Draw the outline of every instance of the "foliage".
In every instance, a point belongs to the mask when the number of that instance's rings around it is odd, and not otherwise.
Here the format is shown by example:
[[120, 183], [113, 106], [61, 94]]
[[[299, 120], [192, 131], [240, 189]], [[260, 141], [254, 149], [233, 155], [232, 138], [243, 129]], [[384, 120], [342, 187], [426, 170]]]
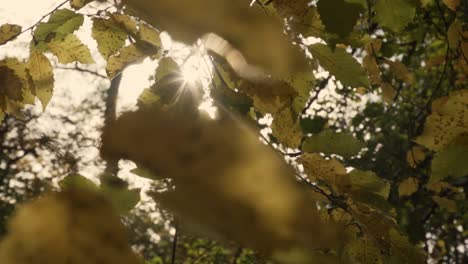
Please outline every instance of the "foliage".
[[[54, 56], [59, 64], [91, 64], [96, 61], [90, 50], [75, 34], [86, 18], [92, 22], [92, 35], [106, 64], [105, 69], [110, 80], [115, 81], [128, 66], [148, 59], [160, 61], [150, 85], [140, 96], [137, 111], [123, 114], [116, 120], [107, 120], [103, 130], [101, 154], [105, 160], [129, 159], [139, 165], [134, 174], [149, 179], [156, 186], [148, 193], [176, 223], [177, 231], [209, 239], [187, 239], [189, 245], [177, 261], [182, 263], [198, 261], [197, 243], [205, 243], [213, 263], [262, 263], [256, 254], [245, 254], [231, 245], [233, 241], [279, 263], [423, 263], [428, 259], [440, 262], [467, 262], [466, 253], [468, 165], [465, 161], [468, 150], [468, 60], [467, 3], [463, 1], [415, 0], [332, 0], [307, 1], [257, 0], [250, 7], [248, 1], [192, 0], [126, 0], [109, 7], [94, 1], [71, 1], [71, 9], [58, 7], [31, 28], [30, 55], [26, 63], [12, 57], [0, 61], [0, 118], [6, 114], [21, 117], [25, 105], [34, 103], [36, 98], [46, 107], [53, 93], [54, 77], [50, 58]], [[127, 247], [113, 209], [124, 215], [139, 202], [139, 190], [130, 190], [126, 182], [111, 173], [102, 174], [100, 187], [74, 172], [61, 182], [62, 192], [48, 196], [24, 207], [11, 222], [11, 231], [0, 246], [0, 260], [6, 262], [30, 256], [53, 241], [66, 247], [60, 255], [51, 250], [41, 255], [43, 263], [64, 263], [62, 253], [84, 261], [100, 256], [103, 263], [122, 261], [121, 254], [137, 263]], [[176, 41], [202, 48], [196, 51], [210, 64], [210, 82], [181, 80], [185, 63], [170, 55], [160, 38], [164, 30]], [[83, 209], [90, 220], [71, 226], [83, 231], [83, 244], [112, 252], [101, 256], [73, 251], [81, 241], [62, 230], [72, 214], [80, 215]], [[43, 232], [50, 214], [62, 214], [52, 229], [51, 239], [28, 244], [28, 232]], [[93, 231], [106, 218], [113, 222], [104, 236], [117, 236], [120, 251], [98, 239], [103, 230]], [[0, 45], [6, 44], [23, 32], [19, 25], [0, 25]], [[217, 109], [217, 118], [211, 120], [198, 109], [201, 99], [210, 95]], [[178, 236], [176, 232], [172, 257], [152, 255], [150, 263], [174, 263]], [[88, 5], [94, 5], [101, 10], [89, 19], [81, 11]], [[16, 253], [15, 243], [23, 243], [29, 255]], [[28, 222], [24, 215], [33, 214], [38, 218], [37, 225]], [[73, 210], [81, 201], [87, 205]], [[267, 118], [272, 118], [271, 124], [264, 125]], [[163, 255], [170, 250], [158, 250]]]

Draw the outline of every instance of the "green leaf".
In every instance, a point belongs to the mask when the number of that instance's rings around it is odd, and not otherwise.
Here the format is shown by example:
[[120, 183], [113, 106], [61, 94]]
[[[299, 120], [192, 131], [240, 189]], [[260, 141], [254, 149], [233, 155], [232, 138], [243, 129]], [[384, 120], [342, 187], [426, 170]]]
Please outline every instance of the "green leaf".
[[127, 33], [119, 27], [119, 25], [111, 18], [107, 19], [99, 18], [93, 18], [92, 36], [96, 41], [98, 46], [98, 50], [105, 59], [107, 59], [121, 49], [124, 45], [127, 37]]
[[2, 45], [13, 39], [18, 35], [20, 34], [22, 30], [21, 26], [12, 24], [4, 24], [0, 26], [0, 45]]
[[306, 138], [302, 145], [303, 151], [310, 152], [329, 154], [336, 154], [348, 158], [357, 154], [365, 145], [350, 134], [344, 133], [338, 133], [331, 130], [326, 130], [324, 131]]
[[363, 191], [377, 195], [387, 200], [390, 190], [390, 184], [386, 181], [378, 176], [372, 171], [363, 171], [355, 169], [349, 173], [351, 179], [352, 187], [351, 187], [353, 191]]
[[331, 33], [336, 34], [340, 37], [343, 38], [347, 37], [352, 31], [359, 17], [362, 7], [360, 4], [350, 3], [344, 0], [320, 0], [317, 5], [318, 11], [327, 31]]
[[93, 191], [97, 191], [98, 187], [94, 182], [83, 176], [78, 174], [72, 174], [68, 175], [63, 179], [59, 182], [59, 185], [62, 190], [71, 189], [84, 189]]
[[290, 108], [286, 108], [273, 115], [273, 121], [271, 127], [273, 136], [281, 143], [285, 146], [291, 148], [296, 148], [300, 145], [302, 137], [302, 130], [300, 126], [298, 118], [292, 112]]
[[74, 11], [67, 9], [59, 9], [52, 14], [47, 22], [41, 22], [36, 28], [34, 32], [34, 41], [41, 42], [50, 42], [47, 40], [54, 39], [62, 39], [67, 35], [72, 33], [76, 30], [82, 25], [84, 20], [83, 15], [75, 13]]
[[141, 177], [153, 180], [160, 179], [155, 175], [151, 172], [151, 171], [140, 166], [136, 168], [131, 170], [130, 172]]
[[315, 44], [310, 46], [309, 45], [309, 50], [312, 54], [313, 58], [318, 60], [319, 64], [333, 75], [345, 86], [357, 87], [362, 86], [367, 87], [370, 85], [369, 80], [365, 71], [357, 61], [351, 54], [347, 53], [345, 49], [337, 48], [333, 51], [327, 45], [321, 44]]
[[150, 88], [147, 88], [143, 90], [138, 99], [138, 106], [141, 107], [148, 107], [155, 106], [160, 104], [160, 99], [161, 99], [159, 95], [153, 92]]
[[448, 177], [454, 177], [452, 178], [467, 176], [468, 174], [468, 165], [467, 161], [468, 153], [468, 146], [454, 145], [456, 146], [450, 146], [445, 149], [440, 151], [436, 153], [433, 159], [431, 168], [432, 168], [431, 176], [429, 180], [429, 184], [437, 182], [444, 179]]
[[53, 68], [48, 58], [38, 51], [33, 51], [28, 60], [27, 65], [28, 68], [35, 86], [35, 94], [41, 102], [44, 110], [51, 98], [53, 93], [54, 81], [54, 77]]
[[407, 0], [377, 0], [377, 1], [374, 7], [376, 13], [375, 18], [377, 22], [381, 25], [390, 29], [395, 32], [401, 32], [412, 20], [415, 15], [416, 11], [416, 7]]
[[327, 119], [319, 116], [316, 116], [312, 119], [308, 118], [304, 118], [300, 120], [300, 124], [304, 133], [307, 134], [309, 133], [314, 134], [321, 132], [324, 128], [328, 121]]
[[115, 187], [104, 184], [100, 186], [102, 191], [107, 197], [114, 206], [118, 212], [122, 213], [126, 213], [135, 207], [140, 200], [140, 189], [128, 189], [125, 187]]
[[47, 45], [54, 55], [58, 58], [58, 62], [64, 64], [75, 62], [79, 62], [85, 64], [91, 64], [95, 62], [91, 55], [89, 48], [85, 45], [74, 35], [70, 34], [62, 40], [54, 40]]
[[445, 209], [449, 212], [453, 213], [457, 212], [457, 205], [454, 201], [444, 197], [437, 196], [433, 196], [432, 198], [435, 203], [437, 203], [440, 207]]
[[160, 58], [156, 71], [154, 79], [155, 83], [157, 83], [161, 81], [164, 77], [172, 73], [179, 71], [179, 67], [177, 63], [170, 57], [165, 57], [161, 59]]

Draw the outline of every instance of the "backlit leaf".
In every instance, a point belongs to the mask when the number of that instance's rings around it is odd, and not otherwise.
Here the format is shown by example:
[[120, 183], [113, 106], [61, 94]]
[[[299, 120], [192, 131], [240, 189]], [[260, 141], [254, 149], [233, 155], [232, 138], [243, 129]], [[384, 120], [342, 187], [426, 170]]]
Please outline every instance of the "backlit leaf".
[[302, 136], [302, 130], [300, 126], [298, 118], [292, 112], [290, 108], [285, 108], [273, 116], [274, 118], [271, 127], [273, 135], [277, 138], [280, 143], [287, 147], [291, 148], [295, 148], [299, 146], [301, 142]]
[[[227, 40], [232, 41], [232, 45], [241, 52], [249, 64], [260, 66], [273, 74], [284, 75], [304, 66], [306, 62], [304, 55], [297, 46], [292, 45], [288, 37], [283, 32], [283, 25], [282, 20], [273, 16], [266, 14], [260, 6], [256, 5], [249, 6], [249, 1], [234, 1], [200, 0], [195, 2], [191, 0], [180, 0], [176, 1], [170, 0], [149, 1], [143, 0], [130, 0], [126, 2], [128, 12], [142, 18], [156, 28], [168, 32], [175, 40], [190, 44], [206, 34], [213, 33]], [[207, 8], [212, 11], [206, 15]]]
[[161, 46], [161, 41], [159, 32], [155, 29], [146, 24], [141, 24], [139, 30], [139, 36], [140, 40], [148, 43], [156, 47], [160, 48]]
[[2, 45], [13, 39], [18, 35], [20, 34], [22, 30], [21, 26], [12, 24], [4, 24], [0, 26], [0, 45]]
[[43, 109], [45, 109], [52, 96], [53, 92], [54, 82], [54, 77], [53, 68], [48, 58], [38, 51], [33, 51], [30, 55], [29, 59], [27, 63], [28, 68], [35, 86], [35, 94], [41, 102], [43, 106]]
[[76, 10], [80, 9], [86, 5], [87, 4], [95, 0], [70, 0], [70, 3], [71, 7], [75, 9]]
[[443, 0], [442, 2], [449, 8], [454, 11], [455, 11], [460, 4], [462, 2], [459, 0]]
[[85, 64], [91, 64], [95, 62], [91, 55], [89, 48], [85, 45], [75, 35], [71, 34], [61, 40], [54, 40], [47, 45], [54, 55], [58, 58], [58, 62], [64, 64], [75, 62], [79, 62]]
[[117, 74], [121, 72], [128, 66], [132, 64], [137, 63], [142, 61], [151, 54], [143, 48], [139, 47], [136, 43], [133, 43], [124, 47], [119, 50], [118, 54], [113, 55], [108, 59], [108, 63], [106, 69], [107, 74], [109, 78], [113, 78]]
[[361, 66], [357, 61], [351, 54], [347, 53], [345, 49], [340, 48], [336, 48], [333, 52], [331, 48], [323, 44], [315, 44], [310, 46], [309, 45], [309, 50], [312, 54], [313, 58], [318, 60], [319, 64], [326, 70], [336, 77], [342, 84], [346, 86], [357, 87], [361, 86], [368, 87], [369, 85], [369, 80], [366, 73]]
[[318, 134], [315, 134], [305, 139], [302, 146], [302, 149], [307, 152], [312, 152], [328, 154], [335, 154], [340, 155], [347, 158], [358, 154], [359, 152], [365, 145], [350, 134], [333, 132], [332, 130], [325, 130]]
[[49, 18], [47, 22], [43, 22], [39, 23], [34, 32], [34, 37], [33, 41], [38, 43], [40, 45], [44, 42], [50, 42], [51, 39], [58, 40], [62, 39], [67, 35], [72, 33], [76, 30], [82, 25], [84, 20], [83, 15], [75, 13], [74, 11], [67, 9], [59, 9], [52, 14]]
[[92, 36], [96, 41], [98, 45], [98, 50], [105, 59], [107, 59], [118, 51], [124, 46], [127, 38], [127, 33], [118, 26], [115, 21], [111, 18], [106, 19], [100, 18], [93, 18]]
[[416, 10], [415, 6], [408, 0], [377, 0], [374, 7], [376, 14], [375, 18], [377, 22], [381, 25], [390, 29], [393, 31], [398, 32], [402, 31], [413, 19], [414, 15], [415, 17]]

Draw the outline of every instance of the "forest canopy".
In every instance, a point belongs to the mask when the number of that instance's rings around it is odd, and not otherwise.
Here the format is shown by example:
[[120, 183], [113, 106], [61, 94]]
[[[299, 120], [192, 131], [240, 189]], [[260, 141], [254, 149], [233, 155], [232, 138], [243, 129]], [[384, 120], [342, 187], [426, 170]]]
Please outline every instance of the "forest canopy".
[[[12, 264], [33, 263], [147, 263], [468, 263], [468, 79], [468, 2], [457, 0], [207, 0], [68, 0], [59, 3], [32, 25], [0, 24], [0, 49], [5, 56], [0, 61], [0, 263]], [[94, 177], [84, 177], [78, 159], [67, 149], [60, 148], [54, 135], [34, 135], [31, 122], [42, 114], [33, 115], [32, 106], [40, 104], [44, 115], [48, 113], [48, 104], [60, 89], [56, 71], [64, 68], [84, 74], [92, 74], [108, 81], [108, 88], [95, 87], [96, 95], [69, 115], [61, 113], [60, 121], [76, 130], [64, 139], [72, 151], [90, 145], [99, 150], [101, 166]], [[121, 114], [116, 105], [122, 78], [130, 67], [148, 61], [156, 65], [134, 108]], [[14, 42], [28, 34], [27, 59], [8, 55]], [[47, 165], [51, 172], [41, 176], [30, 169], [33, 163], [45, 163], [39, 157], [45, 150], [51, 158]], [[91, 118], [98, 118], [102, 124], [91, 127], [99, 139], [88, 139], [81, 132], [89, 128]], [[130, 160], [134, 166], [129, 177], [122, 177], [122, 164]], [[87, 27], [92, 45], [83, 40], [80, 30]], [[134, 188], [132, 181], [144, 178], [145, 189]], [[19, 177], [26, 172], [34, 176], [32, 180]], [[66, 104], [70, 98], [54, 98]]]

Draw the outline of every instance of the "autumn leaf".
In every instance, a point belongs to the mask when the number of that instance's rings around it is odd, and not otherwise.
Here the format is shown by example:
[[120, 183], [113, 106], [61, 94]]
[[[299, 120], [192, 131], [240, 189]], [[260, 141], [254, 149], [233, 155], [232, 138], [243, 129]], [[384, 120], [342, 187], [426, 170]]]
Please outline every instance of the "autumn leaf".
[[365, 145], [351, 135], [346, 133], [337, 133], [330, 130], [326, 130], [319, 133], [306, 138], [302, 145], [302, 149], [307, 152], [312, 152], [328, 154], [335, 154], [343, 156], [348, 158], [357, 154]]
[[50, 62], [46, 56], [38, 51], [33, 51], [30, 55], [28, 62], [27, 61], [29, 72], [33, 80], [35, 88], [34, 93], [38, 98], [41, 101], [44, 111], [53, 94], [54, 81], [54, 77], [53, 68]]
[[111, 18], [106, 19], [100, 18], [93, 18], [92, 36], [96, 41], [98, 45], [98, 50], [105, 59], [107, 59], [112, 55], [116, 53], [124, 46], [127, 38], [127, 33], [118, 26], [115, 21]]
[[83, 44], [75, 35], [71, 34], [61, 40], [54, 40], [47, 45], [55, 56], [57, 56], [59, 63], [65, 64], [75, 62], [79, 62], [85, 64], [91, 64], [95, 62], [91, 55], [89, 48]]
[[20, 34], [22, 30], [21, 26], [12, 24], [4, 24], [0, 26], [0, 45], [2, 45], [13, 39], [18, 35]]

